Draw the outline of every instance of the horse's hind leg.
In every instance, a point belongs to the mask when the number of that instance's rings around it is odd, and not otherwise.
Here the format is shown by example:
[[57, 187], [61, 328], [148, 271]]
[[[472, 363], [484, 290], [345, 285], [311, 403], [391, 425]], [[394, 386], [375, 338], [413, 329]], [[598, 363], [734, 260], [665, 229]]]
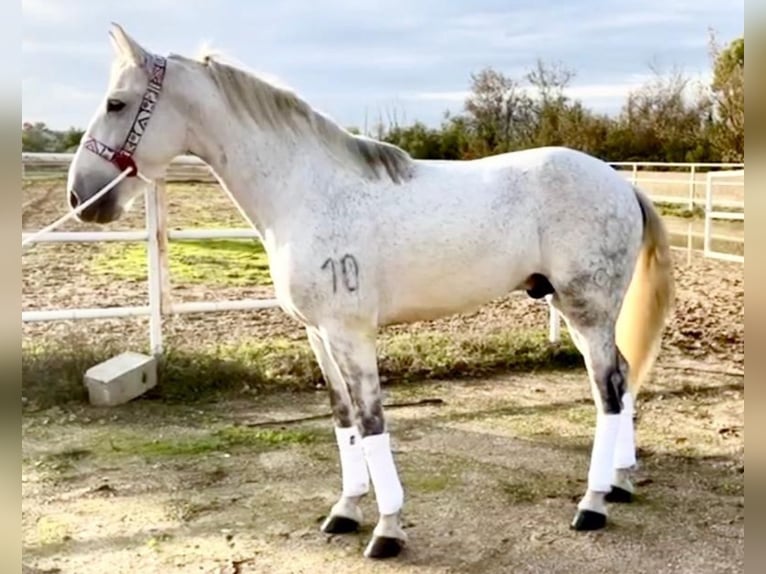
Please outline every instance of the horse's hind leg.
[[606, 495], [606, 501], [616, 503], [628, 503], [633, 501], [634, 487], [630, 479], [630, 471], [636, 466], [636, 453], [634, 423], [634, 398], [629, 390], [623, 396], [623, 409], [620, 415], [620, 425], [615, 453], [614, 468], [614, 475], [610, 492]]
[[[615, 503], [629, 503], [633, 501], [635, 490], [630, 478], [631, 470], [636, 466], [636, 453], [634, 419], [634, 399], [629, 389], [623, 395], [623, 407], [620, 413], [620, 421], [614, 459], [614, 472], [611, 489], [604, 499], [608, 502]], [[569, 325], [570, 334], [576, 346], [584, 356], [586, 352], [585, 342], [582, 337], [573, 327]]]
[[369, 491], [369, 475], [364, 456], [360, 433], [354, 422], [355, 414], [347, 385], [340, 372], [337, 365], [328, 352], [326, 344], [317, 330], [313, 328], [307, 328], [308, 339], [328, 387], [335, 431], [336, 440], [338, 445], [341, 470], [342, 493], [339, 499], [332, 507], [329, 514], [320, 527], [323, 532], [330, 534], [343, 534], [357, 531], [362, 520], [362, 513], [358, 502]]
[[588, 476], [587, 492], [580, 501], [572, 526], [575, 530], [593, 530], [603, 528], [606, 524], [606, 497], [612, 489], [618, 442], [624, 404], [631, 401], [627, 396], [628, 365], [616, 346], [615, 327], [624, 290], [619, 276], [612, 278], [607, 289], [602, 276], [598, 282], [586, 280], [575, 281], [556, 292], [552, 303], [560, 310], [566, 321], [575, 342], [584, 357], [597, 410], [597, 420]]

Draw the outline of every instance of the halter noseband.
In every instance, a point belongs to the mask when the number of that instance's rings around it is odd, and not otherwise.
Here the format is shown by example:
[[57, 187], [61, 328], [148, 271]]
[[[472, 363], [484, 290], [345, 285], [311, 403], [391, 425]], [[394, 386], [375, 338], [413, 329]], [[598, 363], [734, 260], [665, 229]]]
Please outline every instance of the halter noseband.
[[149, 82], [138, 110], [125, 141], [119, 149], [115, 149], [102, 142], [91, 137], [87, 137], [83, 143], [84, 148], [114, 164], [121, 172], [127, 169], [131, 170], [127, 177], [135, 177], [138, 173], [138, 169], [132, 157], [144, 133], [153, 112], [161, 91], [166, 71], [166, 58], [155, 55], [152, 59]]

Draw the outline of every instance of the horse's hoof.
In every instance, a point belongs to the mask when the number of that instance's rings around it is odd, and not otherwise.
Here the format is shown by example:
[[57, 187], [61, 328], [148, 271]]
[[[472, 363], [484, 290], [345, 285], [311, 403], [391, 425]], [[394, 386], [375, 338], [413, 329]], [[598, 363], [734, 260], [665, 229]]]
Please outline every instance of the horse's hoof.
[[329, 534], [345, 534], [357, 532], [359, 529], [359, 522], [353, 519], [341, 516], [335, 516], [329, 515], [322, 524], [320, 528], [322, 532]]
[[571, 528], [578, 531], [590, 531], [602, 529], [606, 526], [606, 522], [607, 518], [605, 514], [589, 510], [578, 510], [572, 523]]
[[626, 489], [622, 488], [618, 486], [612, 486], [611, 490], [605, 496], [605, 501], [612, 503], [629, 503], [633, 502], [633, 493]]
[[404, 545], [402, 540], [395, 538], [378, 536], [374, 536], [371, 540], [364, 552], [364, 557], [375, 559], [382, 559], [395, 557], [399, 555]]

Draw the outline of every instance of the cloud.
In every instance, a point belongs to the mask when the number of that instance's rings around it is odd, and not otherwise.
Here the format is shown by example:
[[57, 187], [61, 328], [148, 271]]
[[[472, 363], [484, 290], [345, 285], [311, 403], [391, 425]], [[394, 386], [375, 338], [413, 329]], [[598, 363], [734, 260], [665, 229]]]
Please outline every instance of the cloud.
[[643, 10], [617, 13], [598, 14], [572, 23], [573, 28], [581, 32], [588, 32], [631, 29], [651, 27], [662, 25], [668, 25], [688, 20], [688, 16], [675, 12], [664, 10], [655, 12]]
[[649, 74], [636, 74], [628, 77], [621, 81], [610, 83], [597, 83], [577, 85], [575, 84], [568, 87], [565, 91], [566, 95], [573, 99], [583, 100], [585, 102], [593, 102], [601, 100], [605, 100], [624, 99], [630, 92], [639, 88], [652, 78]]
[[103, 97], [103, 92], [100, 92], [62, 83], [45, 81], [34, 77], [27, 77], [22, 80], [22, 114], [24, 121], [42, 121], [54, 127], [62, 128], [74, 125], [83, 126], [88, 114], [92, 114]]
[[58, 25], [77, 22], [79, 16], [83, 7], [82, 3], [76, 2], [57, 0], [22, 0], [22, 13], [25, 21], [41, 24], [49, 24]]
[[[342, 124], [358, 121], [366, 109], [399, 97], [408, 106], [408, 117], [438, 123], [445, 107], [460, 108], [472, 73], [489, 66], [520, 79], [538, 57], [548, 62], [561, 62], [578, 73], [570, 93], [587, 103], [614, 108], [648, 69], [647, 64], [660, 54], [668, 66], [679, 65], [694, 72], [710, 68], [706, 47], [708, 25], [718, 26], [722, 40], [742, 32], [743, 3], [714, 0], [647, 0], [639, 6], [607, 0], [584, 0], [575, 4], [568, 0], [471, 0], [371, 0], [279, 1], [130, 0], [124, 3], [88, 0], [23, 0], [23, 70], [41, 81], [34, 90], [24, 90], [24, 113], [51, 110], [51, 116], [81, 123], [92, 111], [93, 102], [61, 87], [76, 86], [85, 94], [103, 89], [107, 72], [105, 63], [111, 56], [106, 34], [109, 22], [114, 19], [147, 48], [161, 53], [175, 52], [191, 56], [205, 37], [247, 67], [285, 79], [278, 83], [291, 85], [311, 103], [329, 109]], [[36, 91], [46, 95], [50, 101], [45, 103]]]
[[63, 56], [83, 56], [102, 59], [111, 55], [105, 41], [99, 42], [81, 42], [73, 41], [51, 42], [44, 41], [24, 40], [22, 43], [22, 53], [30, 55]]
[[455, 91], [430, 91], [414, 93], [406, 97], [407, 99], [436, 102], [462, 102], [467, 98], [470, 93], [468, 90], [459, 90]]
[[[610, 108], [622, 102], [630, 92], [640, 87], [650, 80], [652, 76], [648, 74], [633, 74], [619, 81], [608, 83], [593, 83], [569, 86], [565, 91], [566, 95], [572, 99], [581, 101], [596, 108]], [[425, 91], [413, 93], [403, 96], [403, 100], [433, 102], [445, 104], [462, 104], [470, 94], [470, 90], [448, 90], [444, 91]], [[521, 90], [532, 90], [528, 87], [522, 87]]]

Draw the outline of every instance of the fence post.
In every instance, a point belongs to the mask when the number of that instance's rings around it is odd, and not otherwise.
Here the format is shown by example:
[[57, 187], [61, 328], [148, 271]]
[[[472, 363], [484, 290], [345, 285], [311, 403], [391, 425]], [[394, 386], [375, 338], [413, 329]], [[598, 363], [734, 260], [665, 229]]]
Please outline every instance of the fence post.
[[696, 174], [696, 165], [692, 163], [690, 172], [689, 195], [689, 209], [693, 214], [695, 203], [695, 196]]
[[687, 266], [691, 266], [692, 261], [693, 243], [693, 223], [690, 221], [687, 225]]
[[158, 244], [161, 294], [160, 301], [161, 314], [166, 315], [170, 313], [172, 304], [171, 297], [171, 290], [169, 260], [169, 237], [167, 219], [167, 206], [166, 181], [164, 178], [157, 181], [156, 186], [156, 198], [158, 229]]
[[712, 197], [712, 181], [713, 183], [712, 171], [708, 171], [706, 175], [706, 189], [705, 212], [703, 243], [703, 256], [707, 257], [711, 250], [711, 242], [712, 220], [710, 216], [713, 208]]
[[560, 341], [560, 317], [558, 311], [552, 306], [552, 295], [547, 295], [546, 299], [549, 309], [549, 342], [556, 343]]
[[163, 314], [163, 291], [165, 291], [166, 280], [162, 277], [168, 275], [163, 268], [163, 253], [167, 254], [167, 231], [164, 225], [164, 206], [162, 200], [164, 196], [164, 181], [147, 186], [145, 197], [146, 224], [148, 235], [148, 283], [150, 315], [149, 314], [150, 345], [151, 353], [156, 356], [163, 354], [162, 312]]
[[632, 173], [631, 182], [633, 186], [633, 187], [637, 187], [637, 175], [638, 165], [634, 162], [632, 168]]

